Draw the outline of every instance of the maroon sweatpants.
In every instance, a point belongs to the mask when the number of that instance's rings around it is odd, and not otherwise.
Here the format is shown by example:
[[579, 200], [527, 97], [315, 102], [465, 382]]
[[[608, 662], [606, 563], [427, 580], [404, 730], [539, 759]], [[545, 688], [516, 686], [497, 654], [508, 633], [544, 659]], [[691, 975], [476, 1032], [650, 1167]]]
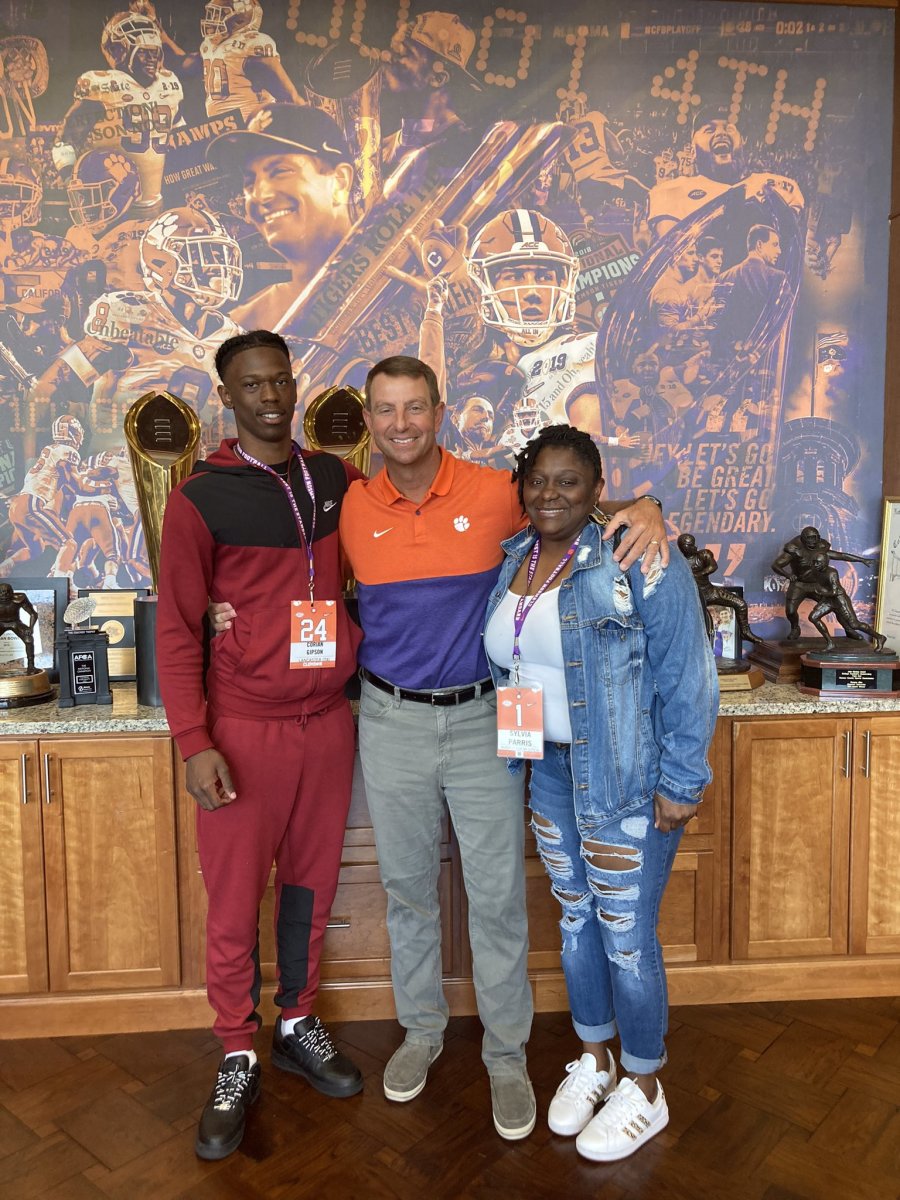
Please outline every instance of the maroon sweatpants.
[[257, 720], [220, 716], [211, 718], [210, 735], [228, 763], [237, 799], [212, 813], [198, 808], [197, 829], [200, 863], [209, 901], [207, 924], [207, 995], [216, 1016], [214, 1030], [227, 1052], [252, 1048], [253, 1034], [261, 1022], [256, 1011], [261, 985], [258, 944], [258, 914], [273, 862], [276, 866], [275, 928], [279, 984], [275, 1000], [286, 1018], [308, 1014], [312, 1009], [318, 988], [320, 955], [327, 921], [336, 890], [351, 789], [354, 758], [354, 724], [349, 705], [344, 701], [323, 714], [285, 719]]

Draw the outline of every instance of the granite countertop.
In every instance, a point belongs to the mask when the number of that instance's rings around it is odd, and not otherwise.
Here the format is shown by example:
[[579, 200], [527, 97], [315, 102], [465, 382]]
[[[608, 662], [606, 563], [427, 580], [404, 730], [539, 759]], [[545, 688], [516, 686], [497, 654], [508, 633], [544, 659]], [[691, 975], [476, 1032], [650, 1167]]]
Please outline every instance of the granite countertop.
[[[164, 709], [138, 705], [135, 684], [121, 683], [112, 685], [113, 706], [85, 705], [59, 710], [55, 700], [42, 705], [0, 712], [0, 736], [25, 737], [64, 735], [168, 732]], [[834, 700], [824, 700], [801, 694], [793, 684], [776, 684], [767, 682], [757, 689], [721, 693], [720, 716], [741, 716], [806, 715], [814, 713], [900, 712], [900, 699], [872, 699], [844, 696]]]
[[[164, 709], [138, 705], [135, 683], [112, 684], [113, 705], [90, 704], [61, 709], [57, 705], [56, 699], [40, 705], [0, 711], [0, 736], [32, 737], [71, 734], [92, 734], [168, 732]], [[59, 685], [53, 685], [57, 694]]]
[[843, 713], [892, 712], [900, 714], [900, 698], [868, 698], [840, 695], [835, 699], [822, 699], [801, 693], [793, 683], [781, 684], [766, 682], [757, 689], [721, 692], [720, 702], [720, 716], [757, 716], [790, 715], [801, 716], [816, 713]]

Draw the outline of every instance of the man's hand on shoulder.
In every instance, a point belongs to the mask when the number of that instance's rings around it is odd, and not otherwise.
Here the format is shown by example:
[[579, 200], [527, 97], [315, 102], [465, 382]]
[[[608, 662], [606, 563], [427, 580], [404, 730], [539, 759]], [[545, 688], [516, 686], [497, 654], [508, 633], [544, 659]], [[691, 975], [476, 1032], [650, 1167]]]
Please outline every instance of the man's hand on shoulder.
[[643, 555], [642, 572], [647, 575], [654, 562], [658, 550], [662, 566], [666, 567], [669, 562], [669, 548], [662, 511], [658, 503], [645, 497], [618, 508], [604, 529], [603, 540], [610, 540], [621, 526], [626, 528], [618, 547], [614, 552], [614, 558], [625, 572]]
[[210, 748], [188, 758], [185, 765], [185, 779], [187, 790], [204, 811], [212, 811], [229, 804], [236, 799], [236, 793], [233, 788], [228, 765], [223, 756], [214, 748]]

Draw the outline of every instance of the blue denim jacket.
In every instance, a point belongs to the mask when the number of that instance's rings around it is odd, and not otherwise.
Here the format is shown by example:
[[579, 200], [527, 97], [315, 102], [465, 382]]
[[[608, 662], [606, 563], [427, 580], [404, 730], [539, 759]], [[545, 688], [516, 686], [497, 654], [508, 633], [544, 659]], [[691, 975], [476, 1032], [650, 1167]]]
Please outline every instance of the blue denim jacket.
[[[590, 522], [583, 533], [569, 575], [559, 587], [559, 611], [572, 736], [571, 757], [577, 814], [607, 820], [644, 805], [656, 792], [675, 803], [696, 804], [711, 779], [707, 756], [718, 709], [718, 682], [695, 581], [683, 556], [675, 551], [665, 571], [657, 564], [645, 578], [637, 562], [624, 574], [612, 557], [612, 545], [601, 541], [602, 528]], [[536, 537], [530, 528], [503, 543], [505, 558], [489, 600], [485, 628]], [[495, 662], [489, 664], [496, 684], [503, 673]]]

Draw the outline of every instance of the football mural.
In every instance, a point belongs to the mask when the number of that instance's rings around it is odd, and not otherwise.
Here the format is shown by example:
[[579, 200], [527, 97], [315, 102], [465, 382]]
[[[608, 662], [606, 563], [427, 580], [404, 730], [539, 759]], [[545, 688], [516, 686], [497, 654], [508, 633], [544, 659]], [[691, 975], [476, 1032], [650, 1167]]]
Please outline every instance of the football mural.
[[[689, 533], [719, 561], [719, 581], [743, 588], [754, 628], [781, 633], [781, 580], [769, 567], [785, 540], [807, 524], [861, 554], [879, 543], [894, 15], [884, 10], [786, 4], [609, 2], [505, 8], [468, 0], [449, 11], [412, 7], [408, 0], [222, 0], [111, 1], [0, 0], [0, 578], [65, 577], [71, 589], [148, 587], [149, 573], [122, 426], [127, 407], [151, 388], [177, 393], [197, 410], [206, 452], [234, 430], [215, 393], [214, 350], [243, 328], [276, 328], [291, 345], [302, 408], [329, 385], [362, 383], [369, 365], [389, 353], [417, 354], [436, 368], [448, 404], [441, 439], [461, 457], [505, 468], [539, 426], [565, 420], [591, 432], [601, 448], [610, 495], [653, 493], [663, 500], [672, 536]], [[862, 617], [873, 611], [874, 571], [861, 564], [844, 564], [842, 580]]]

